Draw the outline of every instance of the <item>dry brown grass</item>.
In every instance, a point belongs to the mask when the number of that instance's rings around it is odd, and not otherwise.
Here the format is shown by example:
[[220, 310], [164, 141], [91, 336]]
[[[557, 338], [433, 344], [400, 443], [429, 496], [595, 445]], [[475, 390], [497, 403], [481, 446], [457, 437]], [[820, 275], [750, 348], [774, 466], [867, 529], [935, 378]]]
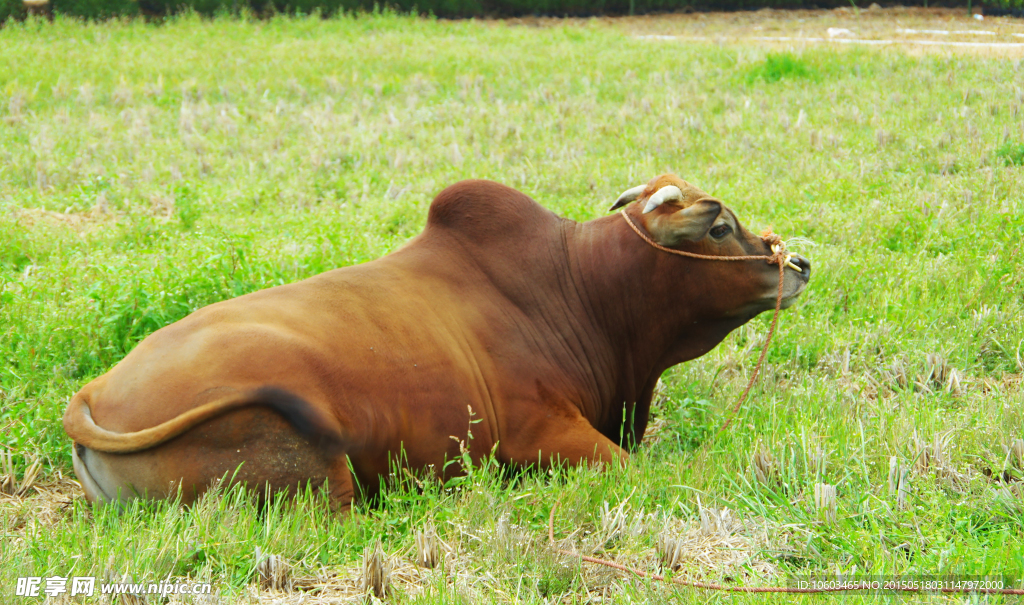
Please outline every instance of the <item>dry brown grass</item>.
[[[0, 514], [4, 514], [6, 527], [15, 533], [14, 542], [19, 542], [26, 531], [40, 526], [47, 527], [55, 527], [66, 518], [74, 500], [84, 497], [84, 493], [77, 482], [66, 477], [61, 470], [56, 470], [47, 476], [45, 480], [36, 481], [31, 478], [26, 484], [23, 479], [15, 494], [0, 489]], [[0, 479], [7, 479], [6, 475]]]
[[58, 212], [35, 208], [12, 208], [11, 210], [19, 224], [29, 228], [41, 224], [62, 227], [68, 227], [80, 231], [90, 227], [103, 218], [107, 211], [105, 205], [98, 205], [88, 212]]
[[[723, 13], [716, 12], [641, 16], [597, 19], [603, 23], [638, 36], [666, 36], [728, 44], [737, 43], [773, 46], [798, 46], [823, 43], [839, 48], [854, 48], [862, 45], [842, 40], [893, 41], [892, 47], [911, 54], [936, 53], [967, 53], [1014, 57], [1024, 57], [1024, 38], [1014, 34], [1024, 34], [1024, 20], [1007, 17], [986, 17], [981, 21], [967, 15], [964, 9], [905, 7], [866, 9], [841, 7], [831, 10], [780, 10], [768, 9]], [[565, 22], [558, 19], [523, 18], [508, 22], [534, 26], [554, 26]], [[940, 43], [1020, 44], [1020, 46], [979, 46], [921, 45], [922, 41]]]
[[657, 550], [662, 568], [674, 570], [677, 578], [693, 581], [717, 580], [741, 577], [747, 579], [756, 578], [761, 581], [778, 575], [779, 570], [764, 554], [768, 549], [779, 550], [780, 542], [769, 538], [775, 528], [763, 519], [743, 519], [727, 508], [700, 508], [699, 521], [687, 522], [675, 519], [666, 522], [658, 538]]
[[[377, 603], [400, 594], [410, 598], [440, 589], [469, 602], [478, 602], [479, 596], [501, 594], [503, 577], [509, 570], [496, 568], [478, 555], [481, 544], [543, 560], [545, 566], [579, 578], [580, 587], [593, 602], [628, 591], [633, 579], [628, 573], [589, 564], [581, 565], [575, 558], [553, 552], [547, 540], [503, 519], [492, 531], [474, 533], [464, 526], [448, 525], [448, 535], [434, 569], [417, 564], [418, 547], [395, 553], [384, 552], [379, 544], [368, 548], [362, 560], [309, 572], [293, 565], [289, 583], [273, 587], [264, 582], [250, 584], [245, 598], [251, 603], [293, 605], [308, 603], [340, 604]], [[607, 531], [600, 529], [591, 534], [580, 527], [555, 541], [557, 549], [597, 556], [631, 568], [649, 571], [673, 570], [675, 577], [694, 581], [765, 582], [781, 574], [768, 553], [787, 551], [788, 534], [761, 518], [742, 518], [728, 508], [701, 508], [699, 519], [687, 520], [645, 513], [641, 508], [633, 511], [645, 519], [644, 532], [656, 536], [656, 547], [643, 546], [637, 535], [628, 532], [615, 534], [618, 541], [612, 550], [605, 550]], [[630, 510], [627, 499], [613, 506], [611, 510]], [[376, 570], [368, 576], [368, 566]]]

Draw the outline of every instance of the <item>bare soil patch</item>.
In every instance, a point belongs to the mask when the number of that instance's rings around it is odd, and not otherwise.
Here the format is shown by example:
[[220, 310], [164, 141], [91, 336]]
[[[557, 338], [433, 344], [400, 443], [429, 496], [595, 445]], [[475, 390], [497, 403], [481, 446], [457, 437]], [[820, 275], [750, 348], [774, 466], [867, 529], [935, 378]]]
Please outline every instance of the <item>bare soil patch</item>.
[[[603, 17], [596, 20], [639, 37], [655, 40], [705, 41], [722, 44], [739, 43], [789, 47], [815, 45], [849, 48], [864, 46], [885, 46], [916, 54], [927, 52], [986, 54], [996, 56], [1024, 57], [1024, 18], [985, 16], [979, 13], [970, 15], [963, 9], [908, 7], [876, 8], [866, 9], [844, 7], [828, 10], [786, 10], [764, 9], [756, 11], [666, 14], [626, 17]], [[546, 27], [566, 24], [566, 20], [550, 18], [508, 19], [509, 24]]]

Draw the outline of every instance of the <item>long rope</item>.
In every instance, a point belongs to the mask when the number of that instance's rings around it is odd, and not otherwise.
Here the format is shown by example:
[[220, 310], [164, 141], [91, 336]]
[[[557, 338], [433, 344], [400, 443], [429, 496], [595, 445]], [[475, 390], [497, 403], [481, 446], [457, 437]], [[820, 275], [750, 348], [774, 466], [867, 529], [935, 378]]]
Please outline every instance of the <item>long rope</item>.
[[[761, 237], [773, 251], [772, 255], [718, 256], [697, 254], [665, 247], [654, 241], [636, 225], [623, 209], [620, 213], [634, 232], [654, 248], [671, 254], [699, 259], [719, 261], [734, 261], [762, 259], [771, 264], [777, 264], [779, 268], [779, 283], [775, 309], [769, 331], [757, 363], [745, 389], [717, 433], [723, 432], [728, 428], [749, 394], [761, 368], [776, 328], [782, 300], [784, 281], [784, 269], [790, 262], [790, 257], [779, 235], [767, 233]], [[558, 548], [554, 537], [554, 517], [557, 506], [556, 502], [549, 513], [548, 536], [552, 548], [559, 554], [578, 558], [583, 561], [627, 572], [640, 577], [708, 590], [747, 593], [801, 593], [806, 594], [840, 592], [877, 589], [870, 583], [855, 583], [849, 586], [818, 588], [800, 588], [776, 586], [753, 587], [727, 586], [721, 584], [682, 580], [646, 572], [614, 562], [569, 551]], [[977, 589], [942, 587], [937, 592], [959, 594], [971, 592], [987, 594], [1023, 595], [1024, 589]], [[897, 586], [890, 589], [895, 592], [924, 593], [920, 588]]]
[[[770, 264], [777, 264], [779, 268], [779, 283], [775, 309], [769, 331], [757, 363], [745, 389], [718, 432], [723, 432], [728, 428], [749, 394], [761, 368], [776, 328], [782, 300], [784, 281], [784, 269], [790, 262], [790, 256], [786, 251], [785, 244], [778, 235], [769, 233], [761, 237], [773, 251], [772, 255], [718, 256], [697, 254], [665, 247], [654, 241], [636, 225], [623, 209], [620, 213], [634, 232], [654, 248], [671, 254], [699, 259], [719, 261], [764, 260]], [[614, 562], [569, 551], [558, 548], [554, 537], [554, 517], [557, 506], [556, 502], [549, 513], [548, 536], [552, 549], [559, 554], [578, 558], [583, 561], [627, 572], [640, 577], [708, 590], [745, 593], [800, 593], [805, 594], [843, 592], [859, 590], [877, 590], [877, 586], [865, 582], [855, 583], [849, 586], [817, 588], [800, 588], [776, 586], [751, 587], [739, 586], [728, 586], [720, 584], [683, 580], [646, 572]], [[978, 589], [943, 587], [935, 591], [950, 594], [961, 594], [971, 592], [986, 594], [1024, 595], [1024, 589], [998, 589], [994, 588]], [[921, 593], [924, 589], [904, 586], [885, 588], [897, 592]]]
[[[554, 535], [553, 525], [557, 502], [552, 507], [549, 515], [548, 534], [550, 545], [555, 552], [562, 555], [577, 558], [583, 561], [630, 573], [637, 576], [694, 588], [719, 591], [746, 593], [800, 593], [805, 594], [846, 592], [860, 590], [880, 591], [879, 587], [870, 582], [859, 582], [844, 586], [816, 588], [803, 588], [776, 586], [728, 586], [720, 584], [685, 580], [674, 578], [667, 578], [663, 575], [650, 573], [617, 563], [558, 548]], [[992, 588], [973, 588], [941, 587], [927, 590], [909, 586], [886, 586], [885, 591], [914, 593], [931, 592], [940, 592], [948, 594], [978, 593], [983, 594], [1024, 595], [1024, 589]]]
[[776, 303], [769, 331], [759, 357], [758, 361], [742, 394], [732, 408], [730, 413], [718, 431], [719, 434], [728, 428], [746, 400], [759, 374], [776, 329], [783, 296], [784, 280], [784, 269], [790, 262], [791, 255], [786, 251], [786, 246], [779, 235], [772, 233], [767, 233], [761, 238], [773, 251], [772, 255], [714, 256], [694, 253], [670, 248], [660, 245], [638, 227], [623, 209], [620, 213], [632, 230], [647, 243], [657, 249], [670, 254], [706, 260], [728, 261], [764, 260], [770, 264], [777, 264], [779, 268], [779, 282]]

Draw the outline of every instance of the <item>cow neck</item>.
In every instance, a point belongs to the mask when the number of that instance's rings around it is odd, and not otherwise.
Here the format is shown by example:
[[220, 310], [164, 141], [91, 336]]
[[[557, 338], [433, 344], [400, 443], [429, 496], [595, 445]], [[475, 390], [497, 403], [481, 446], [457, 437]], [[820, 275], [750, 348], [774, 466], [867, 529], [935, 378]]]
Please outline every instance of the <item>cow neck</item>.
[[597, 409], [587, 412], [596, 422], [614, 425], [625, 415], [644, 426], [653, 389], [662, 372], [669, 367], [704, 354], [715, 346], [731, 331], [742, 324], [742, 320], [713, 320], [703, 307], [700, 295], [713, 267], [704, 261], [665, 254], [640, 239], [618, 215], [573, 225], [566, 237], [570, 271], [567, 278], [576, 281], [576, 288], [586, 300], [581, 305], [602, 337], [592, 340], [608, 350], [596, 352], [595, 358], [607, 361], [607, 367], [595, 368], [595, 377]]

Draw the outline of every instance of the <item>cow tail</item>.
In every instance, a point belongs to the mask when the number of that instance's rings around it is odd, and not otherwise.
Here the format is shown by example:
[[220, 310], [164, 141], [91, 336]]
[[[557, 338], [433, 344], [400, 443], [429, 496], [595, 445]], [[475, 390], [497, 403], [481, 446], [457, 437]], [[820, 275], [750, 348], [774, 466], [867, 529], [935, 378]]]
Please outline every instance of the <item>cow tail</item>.
[[82, 393], [75, 394], [63, 416], [64, 429], [75, 442], [92, 450], [109, 453], [132, 453], [156, 447], [184, 433], [205, 421], [237, 409], [253, 406], [263, 406], [271, 408], [283, 416], [301, 435], [326, 453], [334, 455], [345, 452], [348, 440], [344, 436], [344, 431], [336, 418], [320, 410], [299, 396], [278, 387], [263, 387], [253, 391], [230, 396], [204, 404], [156, 426], [129, 433], [112, 432], [99, 426], [93, 420], [88, 402]]

